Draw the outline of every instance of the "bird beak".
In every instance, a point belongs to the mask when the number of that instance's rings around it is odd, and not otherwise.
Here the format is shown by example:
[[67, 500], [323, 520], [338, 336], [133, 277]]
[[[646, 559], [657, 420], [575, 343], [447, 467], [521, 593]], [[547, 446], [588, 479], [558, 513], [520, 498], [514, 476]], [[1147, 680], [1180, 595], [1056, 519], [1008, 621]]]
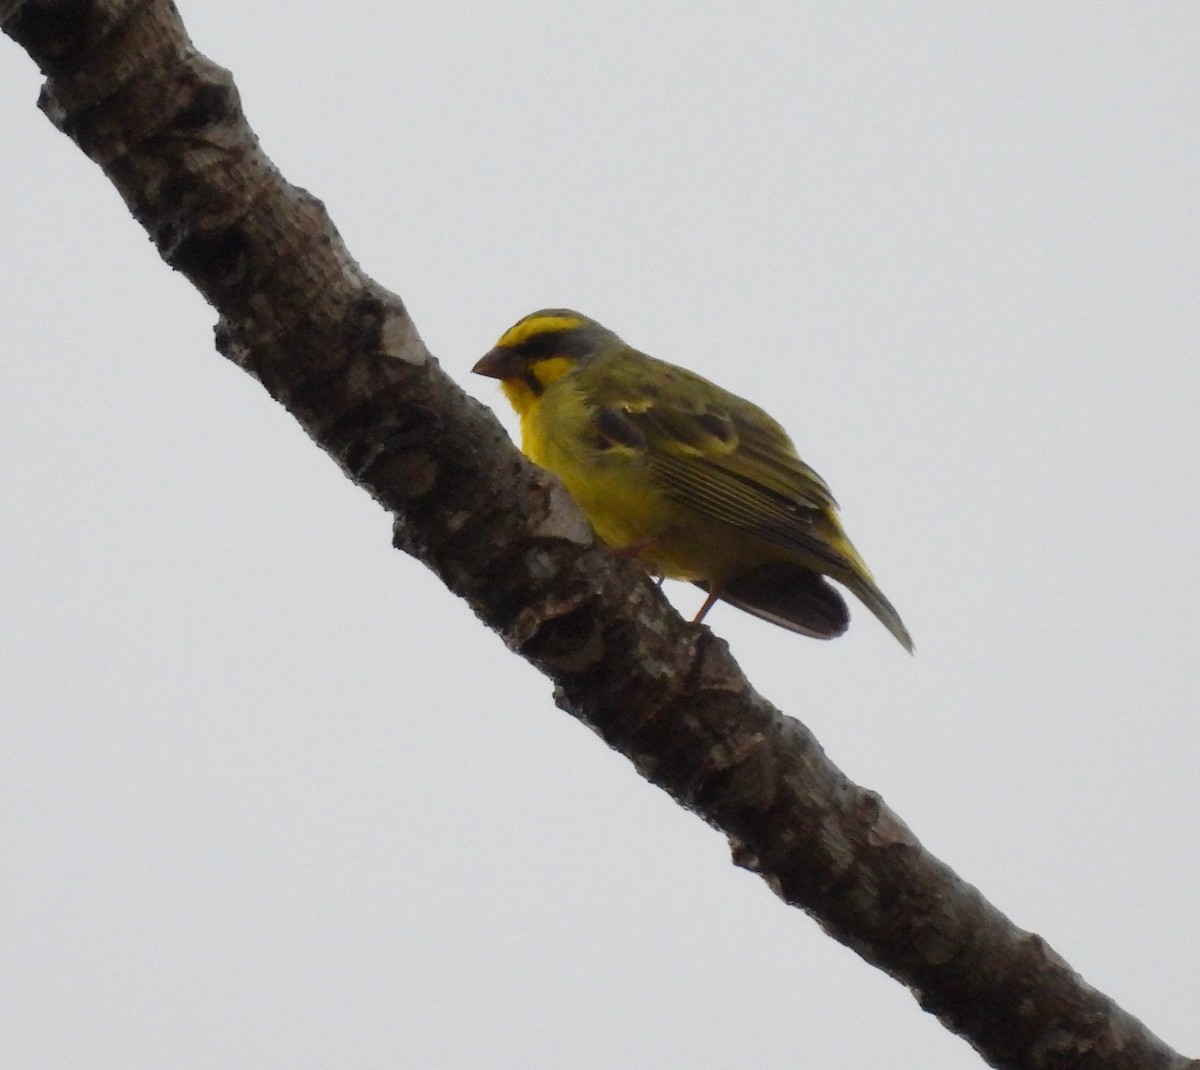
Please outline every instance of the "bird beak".
[[497, 347], [485, 354], [472, 368], [473, 373], [501, 380], [517, 377], [521, 371], [521, 361], [511, 349]]

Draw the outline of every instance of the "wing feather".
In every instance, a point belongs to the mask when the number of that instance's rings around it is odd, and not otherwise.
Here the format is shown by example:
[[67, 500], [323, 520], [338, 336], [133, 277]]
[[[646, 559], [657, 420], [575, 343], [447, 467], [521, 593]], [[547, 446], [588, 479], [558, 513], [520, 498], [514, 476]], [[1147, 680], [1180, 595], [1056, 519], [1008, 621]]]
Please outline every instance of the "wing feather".
[[837, 505], [825, 481], [797, 456], [793, 444], [778, 423], [756, 406], [687, 371], [638, 353], [636, 361], [618, 360], [611, 369], [597, 369], [592, 394], [601, 417], [610, 423], [618, 412], [630, 430], [623, 437], [627, 444], [641, 438], [649, 468], [667, 491], [680, 502], [766, 541], [813, 556], [841, 570], [849, 563], [829, 542], [829, 516]]

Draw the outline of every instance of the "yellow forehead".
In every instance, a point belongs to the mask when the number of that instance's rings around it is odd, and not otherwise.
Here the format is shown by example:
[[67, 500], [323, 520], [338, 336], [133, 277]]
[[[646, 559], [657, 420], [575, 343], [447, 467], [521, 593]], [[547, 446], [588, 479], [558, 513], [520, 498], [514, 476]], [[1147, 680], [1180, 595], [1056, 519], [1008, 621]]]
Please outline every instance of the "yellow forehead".
[[539, 315], [535, 314], [525, 318], [509, 329], [498, 341], [497, 348], [515, 347], [535, 336], [548, 333], [565, 331], [581, 326], [584, 321], [578, 317], [555, 314]]

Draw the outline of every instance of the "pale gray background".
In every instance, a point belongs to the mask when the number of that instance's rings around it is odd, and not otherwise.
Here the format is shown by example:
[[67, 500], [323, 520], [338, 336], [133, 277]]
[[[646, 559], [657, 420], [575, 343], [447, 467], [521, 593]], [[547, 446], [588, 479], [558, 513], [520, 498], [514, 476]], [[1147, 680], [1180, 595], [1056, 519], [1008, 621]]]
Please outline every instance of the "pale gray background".
[[[252, 124], [283, 172], [321, 197], [365, 268], [400, 294], [447, 371], [495, 407], [503, 398], [467, 370], [509, 323], [542, 304], [577, 305], [652, 353], [687, 365], [770, 407], [836, 491], [850, 532], [911, 627], [919, 652], [912, 659], [862, 610], [844, 640], [821, 645], [720, 607], [709, 618], [764, 694], [810, 725], [848, 774], [880, 791], [934, 851], [1179, 1049], [1200, 1054], [1200, 842], [1196, 756], [1200, 294], [1199, 5], [1179, 3], [645, 4], [389, 5], [182, 0], [197, 46], [234, 71]], [[888, 980], [729, 863], [725, 843], [552, 705], [548, 687], [414, 562], [389, 549], [389, 521], [251, 380], [213, 353], [210, 309], [165, 267], [99, 172], [33, 108], [40, 79], [20, 49], [0, 45], [0, 233], [3, 243], [0, 493], [0, 1063], [7, 1067], [975, 1068], [979, 1059]], [[686, 613], [699, 593], [668, 588]]]

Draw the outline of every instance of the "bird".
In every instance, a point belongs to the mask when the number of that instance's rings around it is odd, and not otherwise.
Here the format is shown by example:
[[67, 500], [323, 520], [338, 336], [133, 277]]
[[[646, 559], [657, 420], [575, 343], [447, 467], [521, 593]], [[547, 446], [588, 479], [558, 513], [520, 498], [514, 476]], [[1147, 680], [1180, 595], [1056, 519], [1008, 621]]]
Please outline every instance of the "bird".
[[496, 379], [519, 418], [523, 452], [536, 464], [556, 474], [587, 517], [599, 538], [622, 556], [636, 560], [655, 576], [693, 582], [708, 593], [694, 621], [700, 623], [718, 599], [796, 633], [828, 640], [846, 632], [850, 612], [831, 579], [855, 595], [911, 654], [913, 639], [843, 529], [837, 505], [825, 481], [801, 459], [783, 427], [758, 406], [685, 369], [638, 351], [592, 318], [566, 308], [546, 308], [522, 317], [474, 366], [472, 372]]

